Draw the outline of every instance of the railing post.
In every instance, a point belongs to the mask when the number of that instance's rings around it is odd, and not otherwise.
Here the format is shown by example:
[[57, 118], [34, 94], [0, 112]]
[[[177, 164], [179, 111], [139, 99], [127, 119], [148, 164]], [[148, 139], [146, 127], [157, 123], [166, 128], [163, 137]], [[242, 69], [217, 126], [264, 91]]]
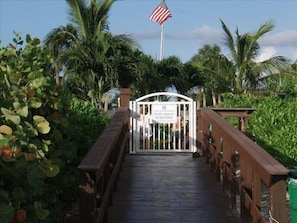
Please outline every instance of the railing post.
[[252, 175], [252, 186], [251, 184], [252, 188], [251, 187], [252, 191], [252, 198], [254, 202], [258, 207], [261, 211], [262, 206], [261, 208], [261, 180], [259, 176], [258, 177], [257, 173], [253, 172]]
[[129, 108], [131, 93], [130, 89], [126, 88], [124, 88], [120, 90], [120, 107], [127, 107]]
[[275, 219], [278, 222], [288, 222], [288, 215], [283, 213], [287, 213], [286, 194], [286, 176], [273, 176], [272, 182], [272, 186], [270, 188], [270, 202], [271, 218]]
[[89, 172], [85, 170], [81, 170], [80, 173], [80, 177], [79, 194], [80, 198], [79, 200], [80, 218], [80, 222], [88, 222], [92, 223], [95, 222], [96, 214], [96, 183], [95, 174], [91, 172]]

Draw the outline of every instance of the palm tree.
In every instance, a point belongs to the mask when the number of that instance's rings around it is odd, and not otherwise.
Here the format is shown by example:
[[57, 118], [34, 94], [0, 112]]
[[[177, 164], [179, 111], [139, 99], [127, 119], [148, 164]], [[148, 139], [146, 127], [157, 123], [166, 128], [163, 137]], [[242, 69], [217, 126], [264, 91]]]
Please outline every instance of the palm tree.
[[49, 33], [47, 35], [44, 42], [45, 47], [51, 49], [54, 61], [53, 65], [54, 67], [54, 74], [56, 81], [57, 84], [60, 85], [60, 79], [59, 74], [61, 70], [60, 58], [61, 52], [69, 48], [72, 44], [78, 40], [77, 34], [76, 30], [73, 25], [69, 24], [68, 25], [59, 27], [54, 29]]
[[104, 38], [109, 38], [109, 50], [107, 55], [108, 69], [108, 76], [113, 77], [112, 84], [117, 87], [121, 87], [126, 88], [130, 86], [136, 79], [137, 74], [139, 70], [139, 66], [142, 52], [137, 48], [140, 48], [136, 42], [128, 35], [121, 35], [113, 36], [110, 34]]
[[181, 94], [185, 94], [191, 87], [189, 85], [189, 77], [184, 71], [184, 65], [178, 57], [174, 56], [170, 56], [170, 57], [164, 59], [158, 62], [158, 67], [159, 73], [162, 73], [165, 78], [163, 78], [164, 86], [166, 88], [174, 88], [177, 92]]
[[137, 64], [135, 82], [134, 82], [130, 85], [130, 89], [131, 87], [133, 93], [133, 97], [139, 97], [145, 95], [149, 93], [158, 91], [162, 89], [163, 90], [164, 89], [163, 84], [163, 80], [165, 79], [157, 70], [157, 61], [156, 61], [150, 56], [143, 53], [139, 53], [139, 60]]
[[243, 92], [249, 88], [255, 89], [259, 83], [259, 79], [264, 75], [269, 75], [273, 73], [277, 72], [287, 67], [290, 61], [286, 58], [281, 56], [273, 56], [265, 61], [257, 62], [256, 59], [259, 54], [260, 45], [258, 44], [259, 39], [274, 28], [273, 22], [269, 21], [261, 25], [258, 30], [254, 33], [248, 33], [240, 34], [237, 28], [235, 34], [236, 38], [233, 37], [229, 29], [221, 19], [222, 26], [225, 33], [226, 46], [227, 46], [230, 52], [230, 59], [234, 66], [235, 70], [235, 79], [234, 90], [239, 93]]
[[[123, 35], [115, 36], [108, 32], [108, 14], [115, 0], [90, 0], [89, 4], [84, 0], [66, 0], [69, 6], [69, 16], [71, 23], [65, 27], [52, 31], [47, 37], [45, 41], [47, 46], [52, 46], [58, 66], [63, 66], [64, 76], [68, 86], [70, 86], [74, 93], [79, 93], [80, 97], [91, 101], [95, 105], [101, 106], [101, 98], [106, 92], [117, 84], [119, 75], [117, 70], [114, 66], [114, 57], [118, 54], [117, 51], [123, 51], [132, 46], [132, 42], [136, 44], [134, 40], [128, 36]], [[123, 42], [129, 46], [123, 50], [117, 46]], [[66, 31], [66, 27], [74, 28]], [[71, 36], [71, 41], [68, 40]], [[63, 42], [63, 37], [65, 38]]]
[[217, 105], [217, 98], [220, 103], [220, 94], [230, 90], [230, 81], [232, 73], [232, 66], [227, 58], [222, 54], [219, 46], [215, 45], [211, 46], [206, 44], [203, 48], [199, 49], [198, 53], [192, 58], [190, 62], [194, 65], [199, 68], [200, 72], [200, 76], [202, 76], [205, 81], [199, 86], [200, 90], [200, 94], [202, 94], [203, 100], [203, 106], [206, 106], [206, 96], [212, 97], [213, 106]]
[[274, 56], [264, 61], [258, 62], [256, 60], [259, 53], [260, 47], [258, 41], [262, 37], [267, 33], [271, 31], [274, 27], [271, 21], [269, 21], [260, 26], [258, 30], [254, 33], [248, 33], [240, 34], [238, 29], [235, 31], [235, 39], [226, 25], [221, 19], [222, 27], [225, 33], [225, 42], [230, 52], [229, 58], [233, 64], [235, 71], [235, 79], [234, 90], [239, 93], [243, 92], [249, 88], [256, 88], [259, 82], [259, 78], [265, 74], [269, 75], [287, 66], [289, 61], [285, 57], [279, 56]]

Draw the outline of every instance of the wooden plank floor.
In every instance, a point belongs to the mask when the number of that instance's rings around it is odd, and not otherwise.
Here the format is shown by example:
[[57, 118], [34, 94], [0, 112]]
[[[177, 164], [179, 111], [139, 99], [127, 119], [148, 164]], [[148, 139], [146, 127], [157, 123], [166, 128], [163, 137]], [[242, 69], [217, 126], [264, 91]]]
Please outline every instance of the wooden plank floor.
[[240, 222], [238, 216], [231, 210], [229, 201], [226, 194], [222, 193], [222, 186], [215, 181], [215, 177], [206, 163], [204, 157], [196, 158], [192, 158], [192, 154], [185, 154], [178, 153], [174, 154], [153, 154], [127, 155], [120, 174], [120, 178], [117, 191], [113, 196], [113, 203], [108, 212], [108, 217], [109, 223], [192, 223], [196, 222], [203, 223], [236, 223]]

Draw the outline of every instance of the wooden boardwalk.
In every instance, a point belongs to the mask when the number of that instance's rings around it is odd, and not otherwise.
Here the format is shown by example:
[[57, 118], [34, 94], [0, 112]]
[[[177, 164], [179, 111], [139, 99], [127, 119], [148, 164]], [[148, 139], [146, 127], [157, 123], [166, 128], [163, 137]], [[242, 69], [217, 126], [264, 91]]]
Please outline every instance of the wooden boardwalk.
[[108, 223], [192, 223], [196, 222], [203, 223], [236, 223], [240, 222], [236, 212], [231, 210], [229, 200], [226, 194], [223, 193], [221, 184], [217, 183], [214, 174], [210, 172], [210, 167], [205, 162], [204, 157], [197, 158], [193, 158], [191, 153], [177, 153], [173, 154], [153, 154], [127, 155], [121, 171], [117, 189], [113, 196], [113, 203], [108, 212]]

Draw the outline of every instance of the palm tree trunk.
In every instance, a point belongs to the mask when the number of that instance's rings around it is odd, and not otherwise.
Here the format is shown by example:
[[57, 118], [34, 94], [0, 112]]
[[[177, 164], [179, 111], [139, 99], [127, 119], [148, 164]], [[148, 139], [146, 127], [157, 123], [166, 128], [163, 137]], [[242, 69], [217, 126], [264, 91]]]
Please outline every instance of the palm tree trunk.
[[212, 95], [213, 107], [215, 107], [217, 103], [216, 102], [216, 96], [214, 92], [212, 92]]
[[197, 106], [197, 110], [200, 109], [201, 105], [200, 98], [198, 98], [198, 100], [196, 102]]
[[56, 84], [59, 85], [60, 85], [60, 79], [59, 74], [60, 68], [58, 64], [56, 64], [55, 67], [55, 76]]
[[218, 104], [221, 104], [222, 102], [222, 96], [219, 92], [218, 97]]
[[104, 113], [107, 113], [108, 111], [108, 107], [109, 103], [110, 102], [106, 101], [104, 103]]
[[202, 95], [203, 99], [202, 97], [203, 107], [207, 107], [206, 100], [206, 95], [203, 91]]

